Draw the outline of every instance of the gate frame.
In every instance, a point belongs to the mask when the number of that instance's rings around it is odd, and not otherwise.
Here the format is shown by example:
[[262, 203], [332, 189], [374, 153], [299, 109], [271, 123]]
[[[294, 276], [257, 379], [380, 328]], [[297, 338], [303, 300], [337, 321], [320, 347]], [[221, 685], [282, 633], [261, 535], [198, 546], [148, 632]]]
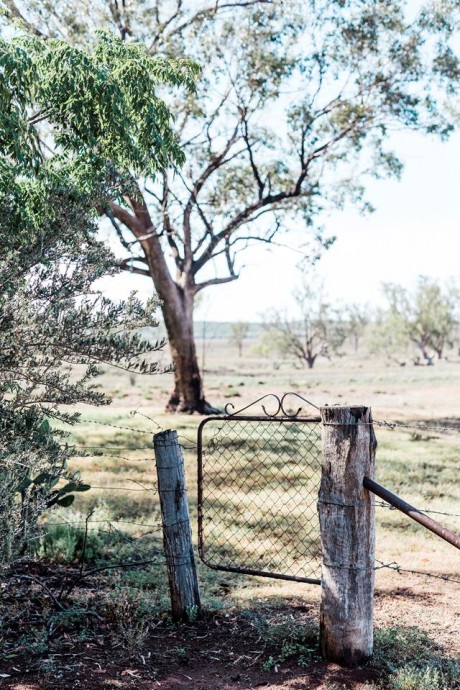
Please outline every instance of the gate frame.
[[[321, 579], [287, 575], [280, 573], [273, 573], [244, 567], [216, 565], [210, 563], [206, 560], [203, 530], [203, 444], [203, 429], [206, 424], [213, 421], [225, 422], [234, 420], [239, 421], [260, 422], [264, 423], [277, 422], [284, 424], [297, 422], [305, 424], [321, 424], [321, 417], [300, 417], [301, 407], [293, 414], [288, 414], [284, 408], [285, 399], [289, 396], [293, 396], [315, 407], [311, 402], [294, 392], [284, 393], [281, 398], [274, 394], [268, 394], [239, 410], [230, 412], [230, 408], [234, 408], [233, 403], [227, 403], [224, 415], [208, 417], [199, 424], [197, 435], [198, 485], [198, 550], [201, 561], [209, 568], [217, 571], [232, 572], [243, 574], [304, 583], [310, 584], [321, 585]], [[241, 415], [241, 413], [267, 398], [274, 398], [278, 406], [274, 414], [268, 413], [264, 405], [261, 405], [264, 415]], [[321, 475], [321, 458], [318, 469], [320, 481]], [[281, 411], [282, 415], [278, 416]]]

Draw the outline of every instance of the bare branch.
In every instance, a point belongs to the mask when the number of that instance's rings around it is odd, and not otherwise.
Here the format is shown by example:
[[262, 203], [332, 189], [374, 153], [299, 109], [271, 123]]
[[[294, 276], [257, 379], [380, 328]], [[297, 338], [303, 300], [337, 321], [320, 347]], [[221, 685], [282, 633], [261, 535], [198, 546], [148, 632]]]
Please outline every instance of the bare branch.
[[210, 279], [203, 282], [195, 285], [195, 294], [203, 289], [208, 287], [212, 285], [218, 285], [227, 283], [232, 282], [238, 278], [238, 275], [233, 276], [229, 275], [231, 276]]
[[4, 0], [4, 4], [6, 7], [6, 14], [7, 18], [20, 20], [20, 22], [24, 24], [30, 32], [39, 37], [44, 37], [44, 34], [35, 26], [24, 17], [18, 9], [14, 0]]
[[232, 134], [219, 154], [213, 156], [209, 164], [203, 171], [194, 184], [184, 210], [184, 219], [183, 224], [184, 230], [185, 252], [185, 261], [186, 267], [191, 267], [193, 260], [193, 256], [191, 244], [191, 232], [190, 219], [193, 207], [201, 190], [209, 177], [221, 166], [233, 144], [241, 138], [238, 134], [240, 126], [240, 119], [236, 125]]
[[131, 254], [131, 244], [133, 243], [128, 243], [124, 237], [122, 229], [117, 222], [113, 213], [112, 209], [107, 209], [106, 214], [115, 230], [119, 240], [125, 250], [129, 251]]
[[259, 211], [267, 207], [272, 208], [283, 202], [304, 196], [309, 193], [302, 188], [308, 175], [309, 168], [311, 163], [322, 154], [343, 139], [356, 128], [359, 122], [356, 118], [343, 130], [334, 137], [312, 151], [303, 164], [296, 180], [292, 186], [280, 192], [273, 194], [268, 194], [260, 198], [237, 213], [221, 232], [212, 236], [207, 247], [199, 258], [193, 261], [192, 270], [195, 275], [214, 255], [214, 251], [220, 242], [224, 241], [242, 225], [246, 223]]
[[[132, 32], [126, 21], [125, 24], [122, 20], [122, 13], [120, 10], [118, 0], [114, 0], [109, 3], [109, 7], [113, 20], [117, 27], [120, 33], [122, 40], [125, 40], [128, 35], [132, 36]], [[123, 1], [123, 10], [125, 4]]]
[[259, 171], [255, 162], [253, 150], [250, 140], [248, 128], [248, 120], [245, 113], [242, 120], [243, 126], [243, 138], [246, 144], [247, 149], [250, 163], [253, 174], [259, 190], [259, 199], [263, 197], [264, 190], [265, 188], [265, 184], [262, 180]]
[[161, 204], [161, 198], [157, 193], [150, 189], [144, 184], [143, 187], [146, 192], [150, 195], [160, 204]]
[[[183, 0], [177, 0], [176, 9], [170, 17], [164, 22], [160, 22], [159, 12], [157, 7], [156, 17], [160, 28], [155, 36], [149, 49], [150, 52], [158, 42], [161, 36], [164, 36], [165, 32], [167, 28], [179, 15], [183, 4]], [[174, 34], [175, 32], [171, 32], [170, 36]]]
[[[274, 0], [247, 0], [243, 2], [231, 2], [221, 3], [217, 0], [212, 6], [201, 9], [167, 34], [167, 38], [169, 39], [183, 31], [194, 24], [204, 19], [208, 16], [216, 15], [218, 11], [233, 8], [246, 8], [262, 4], [269, 5], [274, 4]], [[149, 48], [149, 52], [153, 50], [164, 36], [164, 31], [172, 22], [178, 16], [179, 12], [177, 10], [166, 22], [161, 25], [161, 29], [155, 36]], [[181, 0], [177, 2], [179, 10], [182, 4]]]
[[161, 202], [161, 210], [163, 223], [163, 227], [165, 231], [168, 243], [172, 251], [172, 255], [176, 265], [179, 270], [182, 270], [184, 261], [180, 255], [178, 247], [174, 237], [174, 233], [168, 209], [169, 193], [169, 183], [166, 169], [163, 173], [163, 194]]
[[147, 264], [146, 260], [140, 257], [130, 257], [119, 261], [118, 265], [120, 269], [128, 272], [149, 277], [152, 275], [148, 269], [143, 269], [134, 265], [132, 262], [136, 261], [140, 261]]

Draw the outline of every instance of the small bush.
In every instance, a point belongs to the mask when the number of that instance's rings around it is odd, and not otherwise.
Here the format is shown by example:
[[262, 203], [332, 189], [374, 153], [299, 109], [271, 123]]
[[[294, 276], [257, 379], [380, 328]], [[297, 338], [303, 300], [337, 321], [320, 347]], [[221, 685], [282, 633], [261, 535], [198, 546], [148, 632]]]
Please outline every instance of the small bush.
[[149, 611], [145, 604], [145, 598], [142, 592], [123, 587], [124, 588], [117, 588], [111, 596], [108, 602], [108, 611], [114, 622], [112, 633], [114, 644], [121, 643], [125, 650], [128, 657], [131, 658], [144, 646], [149, 630]]
[[437, 668], [428, 667], [424, 669], [416, 669], [409, 667], [400, 670], [395, 677], [391, 678], [389, 683], [388, 690], [452, 690], [453, 686], [444, 682], [443, 675]]
[[76, 561], [81, 561], [87, 563], [91, 563], [100, 560], [104, 557], [106, 549], [106, 537], [111, 535], [103, 535], [99, 532], [93, 531], [88, 532], [85, 539], [85, 530], [71, 525], [51, 525], [46, 527], [34, 549], [36, 555], [41, 558], [55, 562], [62, 563], [70, 563]]
[[460, 690], [460, 659], [449, 658], [439, 646], [429, 638], [425, 632], [415, 627], [407, 628], [395, 627], [376, 631], [375, 642], [375, 652], [373, 662], [382, 668], [386, 677], [373, 687], [383, 690]]
[[265, 642], [267, 646], [273, 649], [272, 653], [263, 664], [264, 671], [269, 671], [285, 661], [289, 660], [294, 661], [300, 666], [307, 666], [318, 653], [319, 649], [318, 642], [318, 629], [316, 624], [311, 624], [304, 621], [300, 622], [293, 621], [291, 617], [269, 622], [262, 619], [256, 619], [255, 626], [258, 630], [261, 637]]

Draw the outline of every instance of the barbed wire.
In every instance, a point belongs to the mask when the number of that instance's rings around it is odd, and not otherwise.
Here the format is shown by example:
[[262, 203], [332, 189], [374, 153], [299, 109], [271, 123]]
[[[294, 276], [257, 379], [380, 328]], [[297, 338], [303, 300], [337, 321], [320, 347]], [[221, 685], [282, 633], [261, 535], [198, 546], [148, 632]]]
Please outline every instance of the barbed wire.
[[375, 558], [375, 562], [380, 564], [373, 569], [375, 570], [384, 569], [388, 569], [393, 570], [399, 573], [407, 573], [419, 576], [427, 577], [435, 579], [439, 579], [445, 581], [460, 584], [460, 580], [455, 579], [448, 576], [431, 573], [424, 571], [419, 571], [411, 569], [404, 568], [395, 562], [385, 563]]
[[[133, 451], [142, 450], [153, 450], [153, 446], [134, 446], [136, 447], [130, 446], [92, 446], [76, 445], [73, 447], [77, 448], [91, 450], [115, 450], [113, 451], [120, 450], [129, 450]], [[95, 455], [91, 457], [96, 457]]]
[[349, 565], [341, 563], [333, 564], [335, 563], [328, 563], [323, 561], [323, 565], [329, 568], [341, 569], [357, 571], [374, 571], [386, 569], [389, 569], [399, 573], [405, 573], [442, 580], [447, 582], [451, 582], [456, 584], [460, 584], [460, 580], [455, 579], [445, 575], [441, 575], [424, 571], [420, 571], [404, 568], [395, 561], [387, 563], [374, 558], [374, 563], [378, 563], [380, 565], [365, 565], [361, 566]]
[[143, 434], [151, 435], [152, 431], [143, 430], [136, 428], [125, 426], [123, 426], [103, 421], [83, 419], [78, 423], [83, 424], [95, 424], [114, 428], [133, 432]]
[[436, 425], [436, 426], [416, 424], [406, 424], [398, 422], [392, 422], [385, 420], [373, 420], [368, 422], [361, 421], [352, 423], [346, 422], [322, 422], [322, 426], [335, 426], [339, 427], [360, 426], [376, 426], [388, 428], [392, 430], [397, 428], [410, 429], [416, 429], [420, 431], [432, 431], [440, 433], [446, 433], [453, 432], [460, 433], [460, 426], [452, 426], [445, 427]]
[[118, 523], [122, 526], [127, 525], [158, 529], [158, 532], [162, 530], [161, 523], [156, 523], [154, 524], [129, 521], [123, 519], [115, 520], [110, 519], [98, 520], [87, 520], [82, 519], [80, 520], [57, 521], [59, 522], [52, 521], [41, 523], [37, 526], [46, 528], [50, 527], [67, 525], [69, 526], [91, 524], [109, 524]]
[[[460, 425], [454, 426], [441, 426], [436, 424], [432, 425], [412, 423], [395, 422], [386, 420], [374, 420], [371, 422], [359, 422], [360, 425], [375, 425], [391, 429], [400, 428], [414, 429], [423, 431], [446, 432], [446, 433], [453, 432], [460, 433]], [[152, 431], [145, 430], [124, 425], [120, 425], [109, 422], [91, 419], [82, 419], [80, 423], [89, 424], [95, 424], [138, 433], [151, 435]], [[161, 431], [165, 431], [164, 427], [157, 422], [156, 420], [137, 409], [130, 412], [131, 416], [137, 415], [141, 416], [151, 422], [155, 427]], [[349, 423], [323, 422], [324, 426], [349, 426]], [[196, 447], [196, 443], [181, 433], [180, 436]], [[315, 408], [319, 409], [319, 407], [311, 403]]]
[[444, 426], [434, 425], [434, 426], [422, 424], [406, 424], [398, 422], [390, 422], [383, 420], [377, 420], [372, 423], [382, 427], [386, 427], [392, 429], [398, 428], [402, 428], [415, 429], [425, 431], [434, 431], [440, 433], [448, 433], [453, 432], [460, 433], [460, 426]]
[[[326, 501], [319, 499], [317, 503], [328, 505], [332, 505], [340, 507], [349, 507], [372, 506], [387, 509], [394, 511], [398, 510], [397, 508], [383, 501], [366, 502], [362, 501], [348, 503], [344, 503], [336, 501]], [[441, 515], [455, 518], [460, 517], [460, 514], [445, 512], [431, 509], [421, 508], [416, 508], [417, 512], [420, 512]]]
[[158, 488], [155, 486], [151, 488], [134, 488], [126, 487], [108, 486], [90, 485], [91, 489], [106, 490], [115, 490], [113, 491], [120, 490], [130, 492], [147, 492], [154, 491]]
[[85, 457], [77, 456], [73, 456], [74, 459], [92, 460], [97, 459], [112, 458], [122, 460], [129, 462], [152, 462], [154, 456], [147, 457], [135, 458], [126, 456], [118, 455], [107, 453], [102, 453], [94, 455], [83, 456]]
[[[163, 531], [161, 524], [146, 524], [132, 521], [118, 520], [83, 520], [65, 524], [76, 524], [85, 525], [88, 530], [91, 525], [102, 524], [109, 525], [112, 534], [116, 533], [127, 540], [135, 548], [136, 541], [150, 533]], [[393, 422], [386, 420], [375, 420], [371, 422], [358, 422], [363, 425], [376, 426], [392, 430], [403, 429], [420, 432], [451, 433], [460, 433], [459, 426], [445, 426], [428, 424]], [[80, 446], [74, 446], [83, 450], [100, 450], [101, 454], [86, 456], [85, 459], [110, 457], [131, 461], [142, 461], [153, 460], [153, 456], [144, 458], [131, 458], [117, 454], [123, 451], [135, 452], [141, 450], [153, 450], [152, 446]], [[406, 568], [393, 561], [388, 563], [375, 559], [374, 570], [388, 569], [400, 573], [405, 573], [421, 577], [432, 578], [460, 585], [460, 580], [443, 575]], [[119, 568], [135, 568], [150, 565], [161, 565], [156, 558], [134, 562], [113, 564], [90, 570], [81, 573], [77, 581], [92, 574]], [[137, 434], [145, 434], [153, 436], [153, 432], [124, 425], [94, 420], [81, 420], [85, 423], [92, 423]], [[137, 488], [117, 486], [97, 486], [91, 487], [100, 490], [105, 490], [135, 492], [148, 492], [157, 490], [156, 485], [146, 488], [141, 485]], [[123, 525], [129, 525], [149, 529], [150, 532], [134, 538], [122, 532]], [[178, 438], [186, 442], [178, 444], [184, 450], [194, 450], [198, 447], [196, 442], [183, 434], [178, 434]], [[428, 508], [418, 509], [422, 513], [458, 518], [460, 514]], [[131, 412], [132, 416], [138, 415], [143, 417], [153, 424], [158, 431], [164, 431], [163, 427], [155, 420], [137, 409]], [[378, 508], [396, 510], [395, 507], [383, 501], [374, 501], [371, 505]], [[335, 505], [346, 507], [363, 505], [363, 502], [357, 503], [349, 503], [329, 502]], [[323, 422], [324, 426], [350, 426], [344, 423]], [[332, 565], [328, 567], [359, 568], [342, 564]]]
[[164, 431], [164, 428], [155, 420], [144, 413], [140, 412], [139, 410], [140, 408], [135, 409], [137, 410], [132, 410], [129, 415], [133, 416], [138, 415], [143, 417], [154, 424], [160, 431]]

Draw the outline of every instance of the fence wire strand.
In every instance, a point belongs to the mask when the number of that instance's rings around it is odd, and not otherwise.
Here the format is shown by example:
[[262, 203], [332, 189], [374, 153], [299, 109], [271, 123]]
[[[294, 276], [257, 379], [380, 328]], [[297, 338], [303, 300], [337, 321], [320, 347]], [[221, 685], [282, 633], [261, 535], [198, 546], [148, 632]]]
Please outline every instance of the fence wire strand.
[[460, 433], [460, 426], [435, 426], [419, 424], [411, 424], [387, 421], [385, 420], [373, 420], [369, 422], [360, 421], [352, 424], [345, 422], [322, 422], [324, 426], [344, 427], [355, 426], [377, 426], [391, 429], [392, 430], [399, 428], [406, 429], [415, 429], [419, 431], [431, 431], [439, 433], [452, 433], [450, 432]]
[[[332, 505], [340, 507], [357, 507], [370, 506], [387, 509], [393, 511], [397, 511], [397, 508], [383, 501], [374, 501], [369, 503], [362, 501], [360, 502], [346, 503], [335, 501], [330, 501], [318, 500], [318, 503], [328, 505]], [[417, 512], [420, 512], [430, 514], [434, 514], [456, 518], [460, 517], [460, 514], [447, 512], [424, 508], [416, 508]]]
[[386, 563], [376, 559], [374, 561], [380, 565], [374, 567], [374, 570], [389, 569], [395, 571], [399, 573], [405, 573], [442, 580], [447, 582], [451, 582], [456, 584], [460, 584], [460, 580], [448, 577], [450, 576], [441, 575], [424, 571], [419, 571], [411, 569], [404, 568], [395, 562]]
[[[221, 466], [213, 471], [207, 466], [207, 491], [212, 490], [206, 498], [204, 507], [209, 510], [213, 500], [217, 502], [211, 512], [212, 517], [206, 518], [200, 529], [206, 534], [208, 559], [211, 547], [211, 558], [223, 559], [224, 569], [230, 562], [230, 569], [239, 569], [232, 559], [244, 559], [243, 569], [248, 566], [248, 555], [243, 553], [245, 548], [250, 550], [254, 538], [260, 541], [260, 534], [266, 534], [267, 530], [282, 539], [275, 523], [276, 517], [277, 501], [272, 502], [270, 510], [260, 511], [260, 507], [255, 499], [248, 494], [249, 499], [244, 508], [245, 515], [252, 513], [252, 526], [261, 529], [260, 533], [252, 531], [249, 538], [237, 540], [233, 538], [227, 542], [223, 536], [230, 524], [223, 516], [221, 501], [222, 497], [217, 500], [217, 493], [212, 496], [213, 488], [212, 482], [226, 481], [222, 477], [223, 467], [228, 472], [228, 459], [234, 460], [234, 455], [224, 456], [229, 448], [225, 446]], [[111, 534], [116, 534], [127, 539], [134, 548], [137, 540], [149, 535], [162, 532], [161, 523], [151, 524], [125, 520], [78, 520], [44, 523], [40, 526], [50, 527], [60, 525], [84, 525], [86, 531], [98, 531]], [[84, 451], [101, 451], [94, 454], [74, 457], [80, 460], [89, 460], [109, 458], [123, 460], [127, 462], [153, 462], [153, 444], [149, 445], [111, 446], [104, 445], [94, 446], [77, 445], [71, 447]], [[374, 420], [370, 422], [358, 422], [362, 424], [371, 425], [392, 430], [399, 429], [421, 432], [428, 432], [452, 434], [460, 432], [460, 426], [395, 422], [386, 420]], [[82, 424], [95, 424], [136, 434], [144, 434], [153, 437], [154, 433], [166, 431], [158, 421], [138, 409], [130, 412], [131, 416], [141, 416], [155, 426], [155, 431], [141, 429], [125, 425], [91, 419], [81, 419]], [[204, 455], [206, 462], [215, 462], [214, 454], [223, 452], [223, 439], [228, 431], [227, 423], [229, 419], [222, 417], [214, 428], [212, 437], [207, 443]], [[460, 580], [448, 576], [405, 568], [395, 562], [388, 563], [375, 559], [374, 570], [388, 569], [400, 573], [404, 573], [460, 584]], [[157, 558], [107, 565], [81, 572], [81, 578], [107, 570], [144, 567], [148, 565], [163, 566], [167, 562], [159, 562]], [[127, 480], [139, 484], [139, 488], [119, 486], [104, 486], [94, 485], [90, 488], [107, 491], [118, 491], [142, 493], [150, 493], [158, 490], [156, 484], [147, 487], [134, 480]], [[183, 434], [178, 434], [180, 448], [185, 451], [196, 451], [198, 444]], [[429, 508], [417, 508], [420, 512], [454, 518], [460, 518], [460, 514]], [[148, 529], [149, 531], [135, 538], [121, 530], [124, 525]], [[254, 491], [263, 493], [268, 483], [260, 476], [252, 482]], [[284, 563], [286, 570], [294, 568], [299, 574], [299, 553], [290, 554], [291, 564]], [[259, 544], [256, 561], [250, 565], [258, 570], [259, 575], [265, 573], [258, 568], [266, 554]], [[395, 507], [383, 501], [372, 501], [371, 506], [395, 511]], [[127, 457], [126, 452], [136, 452], [148, 449], [152, 454], [147, 457]], [[352, 503], [328, 502], [332, 505], [341, 506], [345, 508], [369, 505], [363, 502]], [[284, 536], [289, 541], [290, 530], [298, 531], [298, 525], [294, 519], [287, 524], [287, 531]], [[319, 467], [318, 458], [321, 451], [318, 445], [312, 455], [311, 461]], [[257, 435], [245, 426], [241, 426], [241, 433], [248, 438]], [[236, 506], [232, 504], [230, 513], [232, 520], [238, 519], [239, 510], [235, 510]], [[98, 528], [92, 530], [91, 525], [109, 525], [108, 531]], [[280, 562], [270, 563], [266, 567], [279, 570]], [[267, 454], [266, 450], [257, 443], [257, 452]], [[248, 482], [248, 475], [239, 473], [239, 479]], [[323, 422], [327, 426], [350, 426], [329, 422]], [[238, 434], [233, 434], [228, 441], [230, 447]], [[292, 424], [298, 424], [299, 420], [294, 417], [290, 420]], [[242, 424], [236, 415], [232, 421]], [[343, 564], [329, 566], [332, 567], [349, 567]], [[309, 540], [318, 541], [319, 530], [318, 534]], [[301, 575], [305, 575], [305, 563], [303, 567]], [[273, 423], [280, 420], [270, 419]], [[207, 519], [213, 524], [206, 524]], [[126, 455], [118, 455], [123, 451]], [[268, 500], [266, 508], [271, 504]], [[235, 465], [229, 471], [235, 470]], [[155, 555], [161, 555], [159, 550]], [[213, 567], [220, 567], [214, 563]], [[299, 579], [294, 575], [292, 579]], [[317, 405], [311, 404], [317, 409]], [[256, 517], [258, 510], [260, 515]], [[270, 520], [274, 515], [274, 521]]]

